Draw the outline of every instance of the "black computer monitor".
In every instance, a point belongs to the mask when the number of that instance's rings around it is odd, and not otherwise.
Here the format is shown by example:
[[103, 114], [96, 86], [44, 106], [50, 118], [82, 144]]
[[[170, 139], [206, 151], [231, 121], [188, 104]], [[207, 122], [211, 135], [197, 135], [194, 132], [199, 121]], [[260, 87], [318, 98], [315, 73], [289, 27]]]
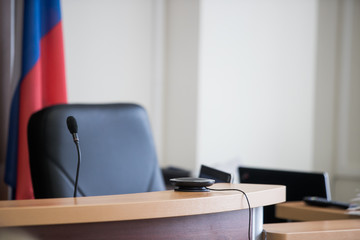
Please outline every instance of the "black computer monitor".
[[[244, 167], [240, 167], [238, 168], [240, 179], [240, 183], [274, 184], [279, 185], [286, 185], [286, 201], [300, 201], [307, 196], [314, 196], [326, 198], [331, 201], [331, 197], [328, 174], [325, 172], [306, 172], [290, 171]], [[267, 207], [264, 207], [264, 223], [282, 222], [275, 217], [275, 213], [274, 206]]]
[[202, 178], [206, 178], [215, 180], [215, 183], [231, 183], [232, 178], [231, 174], [223, 171], [218, 170], [214, 168], [209, 167], [204, 165], [201, 165], [199, 177]]

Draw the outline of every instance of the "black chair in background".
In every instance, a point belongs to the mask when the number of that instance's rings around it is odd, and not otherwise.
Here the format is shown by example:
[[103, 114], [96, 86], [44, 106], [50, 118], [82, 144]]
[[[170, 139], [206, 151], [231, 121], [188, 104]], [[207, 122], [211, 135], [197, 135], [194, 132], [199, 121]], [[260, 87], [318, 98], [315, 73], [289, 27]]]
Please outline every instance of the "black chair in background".
[[171, 184], [170, 179], [174, 178], [189, 177], [190, 177], [191, 173], [191, 172], [185, 169], [177, 167], [169, 166], [170, 167], [163, 168], [162, 171], [163, 176], [166, 188], [166, 189], [171, 190], [172, 190], [176, 187], [175, 186]]
[[133, 104], [66, 104], [48, 107], [32, 115], [28, 125], [28, 137], [31, 173], [35, 198], [46, 198], [69, 197], [73, 196], [77, 162], [77, 153], [73, 139], [67, 128], [66, 120], [68, 116], [75, 116], [79, 129], [80, 146], [82, 154], [82, 159], [80, 170], [77, 196], [89, 196], [133, 193], [165, 190], [163, 179], [158, 163], [153, 139], [150, 126], [146, 112], [141, 106]]
[[[232, 175], [226, 172], [213, 168], [203, 165], [202, 164], [200, 170], [199, 174], [199, 178], [204, 178], [211, 179], [215, 180], [215, 183], [231, 183], [232, 179]], [[162, 171], [167, 189], [174, 189], [174, 185], [170, 184], [170, 179], [175, 178], [186, 177], [190, 177], [191, 173], [191, 172], [185, 169], [180, 168], [176, 167], [169, 167], [162, 169]]]
[[203, 165], [201, 165], [199, 176], [201, 178], [206, 178], [215, 180], [215, 183], [231, 183], [232, 179], [232, 178], [231, 174], [220, 170]]
[[[313, 172], [282, 171], [282, 170], [265, 169], [244, 167], [240, 167], [238, 168], [240, 179], [240, 183], [272, 184], [279, 185], [286, 185], [286, 201], [302, 201], [305, 196], [314, 196], [326, 198], [331, 201], [330, 185], [329, 182], [328, 174], [324, 172], [319, 173]], [[286, 221], [275, 217], [275, 205], [264, 207], [264, 223], [271, 223], [284, 222]]]

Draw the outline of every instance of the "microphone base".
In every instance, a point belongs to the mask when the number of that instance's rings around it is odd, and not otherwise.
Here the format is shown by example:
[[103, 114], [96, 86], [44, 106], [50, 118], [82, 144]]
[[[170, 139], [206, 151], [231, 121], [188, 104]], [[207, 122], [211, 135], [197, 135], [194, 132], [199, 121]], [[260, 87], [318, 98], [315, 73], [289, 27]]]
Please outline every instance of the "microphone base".
[[182, 186], [178, 186], [173, 190], [183, 192], [209, 192], [209, 190], [205, 187], [196, 187]]

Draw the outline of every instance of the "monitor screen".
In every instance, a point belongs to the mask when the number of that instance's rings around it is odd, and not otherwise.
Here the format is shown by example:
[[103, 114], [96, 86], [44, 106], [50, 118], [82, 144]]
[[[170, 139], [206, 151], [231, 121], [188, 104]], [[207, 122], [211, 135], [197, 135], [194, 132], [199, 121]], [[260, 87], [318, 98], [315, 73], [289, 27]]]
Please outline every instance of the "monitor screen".
[[232, 177], [229, 173], [218, 170], [214, 168], [209, 167], [204, 165], [201, 165], [201, 167], [199, 177], [202, 178], [206, 178], [215, 180], [215, 183], [231, 183]]

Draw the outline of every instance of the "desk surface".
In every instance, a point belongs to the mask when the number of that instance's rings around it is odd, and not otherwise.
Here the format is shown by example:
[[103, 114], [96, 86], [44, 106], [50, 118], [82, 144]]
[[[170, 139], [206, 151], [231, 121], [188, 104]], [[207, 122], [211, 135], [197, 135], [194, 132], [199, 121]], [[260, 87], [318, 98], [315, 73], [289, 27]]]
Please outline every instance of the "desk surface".
[[300, 221], [316, 221], [327, 220], [350, 219], [359, 219], [360, 216], [356, 215], [352, 215], [348, 214], [347, 210], [331, 207], [322, 207], [310, 206], [306, 204], [302, 201], [298, 201], [294, 202], [287, 202], [276, 205], [276, 217], [286, 219]]
[[318, 221], [299, 222], [287, 223], [265, 224], [263, 225], [265, 238], [263, 239], [272, 240], [298, 240], [302, 239], [313, 240], [323, 239], [332, 240], [355, 239], [360, 239], [360, 219], [353, 219], [351, 220], [340, 220]]
[[[247, 202], [244, 196], [239, 192], [234, 191], [222, 192], [185, 192], [163, 191], [144, 193], [103, 196], [70, 198], [47, 199], [4, 201], [0, 201], [0, 226], [30, 226], [56, 224], [83, 223], [121, 221], [149, 219], [196, 215], [203, 214], [224, 212], [244, 209], [248, 208]], [[235, 188], [243, 190], [247, 195], [251, 204], [251, 208], [259, 207], [279, 203], [285, 201], [285, 187], [277, 185], [239, 184], [216, 184], [211, 188]]]

